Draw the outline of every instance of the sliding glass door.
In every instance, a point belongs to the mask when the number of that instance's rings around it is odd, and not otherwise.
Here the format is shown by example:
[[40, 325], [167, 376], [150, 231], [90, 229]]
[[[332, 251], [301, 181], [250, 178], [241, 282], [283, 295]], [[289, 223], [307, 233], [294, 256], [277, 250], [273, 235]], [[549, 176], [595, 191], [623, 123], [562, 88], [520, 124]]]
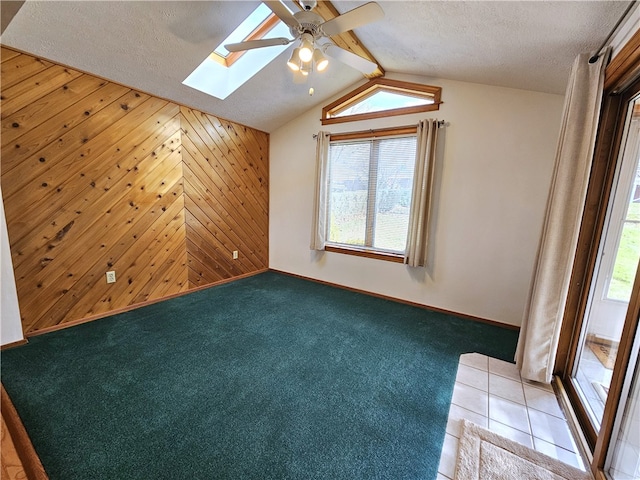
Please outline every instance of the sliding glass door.
[[608, 396], [621, 338], [624, 332], [625, 320], [633, 288], [640, 254], [640, 101], [635, 97], [628, 105], [623, 137], [623, 141], [608, 204], [601, 241], [596, 259], [596, 264], [588, 297], [583, 326], [581, 331], [571, 378], [574, 388], [596, 434], [600, 429]]
[[[629, 76], [608, 83], [606, 75], [602, 112], [574, 265], [558, 352], [556, 368], [593, 457], [591, 469], [598, 479], [621, 480], [639, 480], [640, 430], [638, 362], [640, 303], [640, 57], [628, 63]], [[640, 45], [640, 32], [635, 41]]]

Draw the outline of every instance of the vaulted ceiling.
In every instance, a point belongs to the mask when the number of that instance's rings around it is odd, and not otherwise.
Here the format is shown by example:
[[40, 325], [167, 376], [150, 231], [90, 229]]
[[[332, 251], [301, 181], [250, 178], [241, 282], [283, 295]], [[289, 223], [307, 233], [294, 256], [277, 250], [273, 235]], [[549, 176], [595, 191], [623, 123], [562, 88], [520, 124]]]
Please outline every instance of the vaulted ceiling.
[[[150, 1], [39, 1], [27, 0], [1, 35], [2, 44], [31, 53], [270, 133], [310, 108], [363, 81], [364, 77], [357, 71], [334, 60], [325, 72], [312, 74], [306, 84], [296, 83], [286, 65], [292, 45], [224, 101], [186, 87], [181, 83], [244, 18], [258, 5], [259, 1], [187, 1], [172, 2]], [[380, 22], [357, 28], [354, 33], [387, 73], [400, 73], [563, 94], [571, 65], [576, 54], [594, 50], [601, 44], [629, 4], [625, 1], [399, 1], [378, 0], [386, 15]], [[335, 0], [333, 4], [339, 13], [343, 13], [365, 2]], [[314, 96], [308, 96], [309, 86], [314, 86]]]

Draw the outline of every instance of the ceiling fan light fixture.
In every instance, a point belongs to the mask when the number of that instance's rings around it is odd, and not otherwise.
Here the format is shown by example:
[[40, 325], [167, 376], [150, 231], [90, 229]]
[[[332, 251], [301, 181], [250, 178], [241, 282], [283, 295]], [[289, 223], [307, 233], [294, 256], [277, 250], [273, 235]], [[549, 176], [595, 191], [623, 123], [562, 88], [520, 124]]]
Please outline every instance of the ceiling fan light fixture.
[[300, 74], [301, 72], [304, 76], [308, 76], [312, 69], [312, 63], [310, 62], [303, 62], [300, 66]]
[[290, 58], [287, 63], [287, 64], [291, 70], [295, 72], [300, 70], [299, 55], [300, 48], [296, 47], [293, 51]]
[[313, 41], [313, 37], [309, 33], [305, 33], [301, 35], [301, 45], [298, 53], [300, 60], [304, 62], [308, 62], [312, 59], [313, 55], [314, 48]]
[[[318, 0], [293, 0], [304, 10], [292, 13], [282, 0], [263, 1], [263, 4], [274, 14], [269, 16], [267, 21], [254, 30], [243, 41], [235, 43], [226, 43], [231, 37], [224, 41], [224, 46], [230, 52], [243, 52], [249, 50], [275, 46], [285, 46], [297, 41], [297, 48], [294, 48], [287, 62], [288, 67], [295, 73], [299, 72], [303, 78], [315, 70], [323, 73], [328, 66], [328, 60], [325, 56], [328, 52], [331, 57], [360, 71], [367, 76], [381, 71], [376, 63], [360, 55], [331, 43], [331, 37], [350, 31], [356, 28], [382, 19], [384, 15], [382, 8], [374, 0], [325, 21], [319, 13], [313, 11], [317, 4]], [[289, 37], [262, 38], [263, 33], [269, 29], [270, 22], [277, 17], [289, 29]], [[295, 74], [294, 79], [300, 79]]]
[[320, 49], [315, 49], [314, 53], [313, 54], [313, 60], [315, 64], [316, 70], [319, 72], [324, 71], [328, 65], [328, 60], [321, 51]]

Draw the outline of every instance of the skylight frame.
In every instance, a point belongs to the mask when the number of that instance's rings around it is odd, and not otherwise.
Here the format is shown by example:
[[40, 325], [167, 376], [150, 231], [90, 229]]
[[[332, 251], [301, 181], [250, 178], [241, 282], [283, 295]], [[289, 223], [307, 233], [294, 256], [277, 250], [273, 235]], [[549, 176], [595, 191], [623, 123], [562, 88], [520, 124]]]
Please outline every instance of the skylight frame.
[[[245, 37], [240, 41], [250, 41], [263, 39], [281, 20], [273, 13], [271, 13]], [[226, 56], [224, 56], [215, 51], [229, 42], [228, 36], [210, 55], [211, 59], [228, 68], [229, 68], [248, 51], [229, 52]]]
[[[375, 78], [365, 84], [326, 106], [322, 110], [322, 117], [321, 121], [323, 125], [378, 118], [439, 110], [441, 102], [441, 87], [414, 83], [382, 78]], [[382, 110], [338, 117], [339, 113], [381, 91], [385, 91], [396, 94], [415, 97], [432, 99], [433, 103], [423, 105]]]

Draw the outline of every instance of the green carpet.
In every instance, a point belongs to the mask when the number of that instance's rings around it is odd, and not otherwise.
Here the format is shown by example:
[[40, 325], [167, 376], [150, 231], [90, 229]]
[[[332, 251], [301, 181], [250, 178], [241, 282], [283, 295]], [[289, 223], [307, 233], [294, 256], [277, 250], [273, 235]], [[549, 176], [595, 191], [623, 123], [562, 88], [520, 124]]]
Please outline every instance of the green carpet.
[[99, 479], [435, 479], [459, 354], [473, 351], [508, 360], [513, 358], [517, 332], [363, 295], [272, 272], [251, 277], [83, 325], [32, 338], [28, 345], [2, 352], [2, 379], [52, 480]]

